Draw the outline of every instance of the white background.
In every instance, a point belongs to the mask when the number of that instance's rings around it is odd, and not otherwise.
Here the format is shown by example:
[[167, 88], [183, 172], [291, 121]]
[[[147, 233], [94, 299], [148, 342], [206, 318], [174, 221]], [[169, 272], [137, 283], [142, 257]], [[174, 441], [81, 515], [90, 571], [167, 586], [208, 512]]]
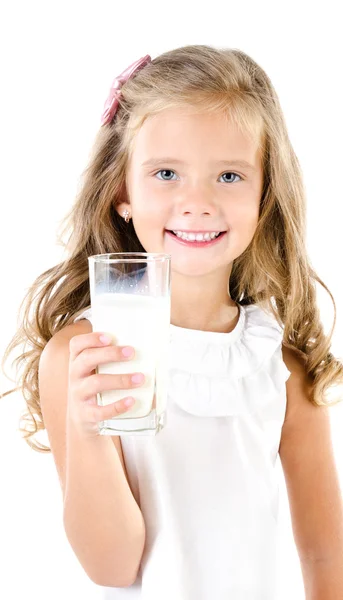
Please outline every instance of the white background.
[[[14, 2], [2, 8], [0, 37], [1, 49], [1, 204], [0, 235], [1, 276], [0, 355], [16, 329], [17, 310], [26, 290], [38, 275], [61, 260], [62, 250], [56, 243], [57, 227], [74, 200], [79, 177], [85, 166], [112, 79], [136, 59], [149, 53], [153, 57], [176, 46], [196, 43], [238, 48], [248, 53], [266, 70], [278, 92], [292, 142], [303, 170], [308, 200], [308, 249], [314, 268], [333, 294], [337, 308], [337, 322], [331, 349], [337, 357], [342, 357], [343, 338], [342, 237], [342, 143], [343, 127], [342, 66], [343, 44], [338, 15], [339, 3], [263, 2], [221, 3], [215, 0], [202, 6], [188, 2], [159, 3], [150, 1], [141, 3], [95, 2]], [[52, 456], [35, 453], [21, 439], [16, 430], [24, 401], [18, 393], [0, 400], [1, 435], [0, 440], [1, 491], [0, 496], [0, 597], [9, 600], [23, 598], [39, 600], [67, 598], [99, 599], [102, 590], [88, 579], [70, 547], [63, 532], [61, 494]], [[279, 570], [280, 600], [304, 598], [302, 578], [293, 538], [285, 485], [280, 465], [280, 553]], [[341, 484], [343, 477], [343, 446], [340, 438], [343, 422], [343, 406], [331, 408], [333, 441]], [[329, 296], [319, 287], [318, 300], [326, 332], [332, 327], [333, 309]], [[1, 376], [1, 390], [8, 389], [11, 383]]]

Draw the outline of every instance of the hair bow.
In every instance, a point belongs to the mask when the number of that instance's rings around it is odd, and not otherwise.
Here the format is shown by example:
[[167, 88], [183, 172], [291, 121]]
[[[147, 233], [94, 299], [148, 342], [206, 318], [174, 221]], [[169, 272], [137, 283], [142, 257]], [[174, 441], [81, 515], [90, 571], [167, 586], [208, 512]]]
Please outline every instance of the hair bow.
[[114, 80], [111, 86], [109, 94], [107, 99], [104, 105], [104, 110], [101, 119], [101, 126], [102, 126], [111, 122], [116, 112], [118, 106], [119, 100], [119, 96], [121, 92], [120, 88], [128, 79], [132, 78], [135, 73], [151, 61], [150, 55], [146, 55], [133, 63], [128, 67], [118, 76]]

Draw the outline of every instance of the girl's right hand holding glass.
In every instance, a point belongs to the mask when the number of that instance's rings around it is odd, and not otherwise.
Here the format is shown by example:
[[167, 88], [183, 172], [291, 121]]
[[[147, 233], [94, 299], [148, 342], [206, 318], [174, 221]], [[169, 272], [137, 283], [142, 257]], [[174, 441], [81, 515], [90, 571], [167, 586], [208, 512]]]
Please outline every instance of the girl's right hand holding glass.
[[[135, 400], [131, 396], [125, 396], [120, 400], [101, 407], [97, 402], [97, 393], [107, 390], [138, 388], [144, 381], [143, 373], [119, 374], [96, 374], [96, 368], [99, 364], [112, 362], [132, 360], [135, 353], [134, 348], [128, 346], [124, 347], [112, 344], [110, 338], [106, 346], [100, 339], [101, 333], [92, 332], [87, 334], [76, 335], [70, 339], [69, 348], [68, 403], [67, 417], [80, 432], [89, 438], [99, 435], [98, 422], [112, 418], [125, 412], [131, 408]], [[141, 374], [141, 381], [136, 382], [131, 378]], [[133, 399], [131, 403], [126, 406], [125, 401], [129, 398]]]

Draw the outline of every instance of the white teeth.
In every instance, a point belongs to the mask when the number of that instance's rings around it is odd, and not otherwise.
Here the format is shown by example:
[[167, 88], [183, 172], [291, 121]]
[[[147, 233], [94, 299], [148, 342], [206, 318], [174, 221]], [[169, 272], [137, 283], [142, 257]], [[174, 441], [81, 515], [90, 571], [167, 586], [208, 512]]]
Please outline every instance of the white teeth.
[[187, 233], [180, 231], [173, 231], [176, 235], [178, 237], [185, 240], [190, 241], [196, 241], [201, 242], [208, 241], [215, 238], [219, 236], [220, 232], [214, 232], [196, 233], [198, 234], [192, 233]]

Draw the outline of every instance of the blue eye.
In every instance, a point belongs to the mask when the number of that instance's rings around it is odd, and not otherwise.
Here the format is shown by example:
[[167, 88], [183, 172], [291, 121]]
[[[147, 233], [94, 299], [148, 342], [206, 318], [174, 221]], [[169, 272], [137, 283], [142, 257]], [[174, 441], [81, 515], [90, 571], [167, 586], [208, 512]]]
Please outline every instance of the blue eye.
[[[167, 172], [171, 173], [175, 173], [172, 170], [168, 169], [163, 169], [154, 174], [157, 175], [159, 173], [163, 173], [161, 172], [167, 173], [165, 172], [169, 173]], [[165, 180], [169, 181], [171, 179], [162, 179]]]
[[[233, 172], [227, 172], [220, 176], [222, 177], [227, 174], [231, 175], [235, 177], [237, 177], [241, 180], [243, 179], [237, 174]], [[232, 180], [228, 182], [226, 183], [233, 183], [237, 180], [233, 181]]]
[[[156, 175], [160, 173], [173, 173], [175, 172], [169, 169], [162, 169], [155, 173], [155, 175]], [[220, 177], [222, 177], [225, 175], [229, 174], [232, 176], [237, 177], [241, 180], [242, 179], [241, 176], [233, 172], [226, 172]], [[172, 180], [168, 178], [166, 179], [162, 178], [163, 181], [170, 181]], [[238, 180], [231, 181], [233, 180], [230, 181], [225, 183], [233, 183]]]

